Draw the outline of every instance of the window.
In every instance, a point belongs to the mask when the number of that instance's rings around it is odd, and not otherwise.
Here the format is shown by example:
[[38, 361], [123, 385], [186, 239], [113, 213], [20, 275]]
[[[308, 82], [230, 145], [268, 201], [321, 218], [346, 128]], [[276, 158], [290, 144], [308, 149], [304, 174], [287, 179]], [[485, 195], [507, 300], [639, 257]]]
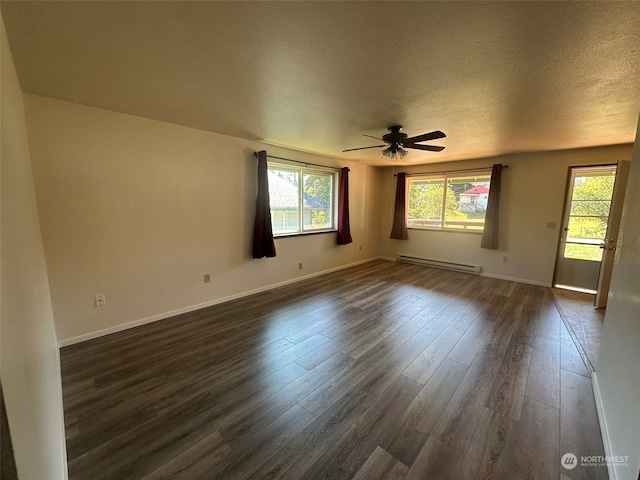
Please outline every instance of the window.
[[488, 200], [491, 174], [490, 170], [472, 176], [466, 175], [439, 175], [414, 177], [408, 179], [408, 228], [444, 229], [451, 230], [482, 232], [484, 228], [485, 214]]
[[336, 229], [336, 191], [337, 173], [323, 170], [318, 168], [296, 167], [288, 165], [268, 163], [268, 173], [271, 217], [274, 236], [317, 232], [322, 231], [332, 231]]

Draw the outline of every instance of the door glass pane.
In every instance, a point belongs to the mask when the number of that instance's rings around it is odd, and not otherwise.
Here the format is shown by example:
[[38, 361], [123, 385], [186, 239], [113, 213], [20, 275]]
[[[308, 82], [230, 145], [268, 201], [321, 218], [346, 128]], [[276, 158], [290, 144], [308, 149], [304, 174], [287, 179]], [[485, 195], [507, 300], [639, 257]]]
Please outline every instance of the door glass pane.
[[565, 246], [564, 258], [583, 260], [595, 261], [600, 262], [602, 259], [603, 251], [600, 247], [596, 245], [578, 244], [571, 244], [567, 243]]
[[584, 217], [570, 216], [568, 226], [567, 241], [573, 241], [579, 239], [599, 240], [598, 243], [603, 240], [606, 234], [607, 222], [607, 217]]
[[572, 200], [601, 200], [610, 201], [613, 193], [613, 187], [615, 179], [615, 170], [610, 173], [603, 174], [602, 172], [580, 174], [575, 176]]
[[596, 216], [607, 218], [610, 210], [611, 202], [610, 200], [575, 200], [571, 202], [571, 215]]

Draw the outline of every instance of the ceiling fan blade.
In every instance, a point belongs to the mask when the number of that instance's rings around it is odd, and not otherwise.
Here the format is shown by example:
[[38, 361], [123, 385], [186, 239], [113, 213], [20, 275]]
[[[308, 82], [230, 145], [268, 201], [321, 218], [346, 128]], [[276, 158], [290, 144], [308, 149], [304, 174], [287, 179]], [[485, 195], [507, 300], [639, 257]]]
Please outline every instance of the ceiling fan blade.
[[367, 147], [354, 148], [350, 149], [343, 150], [342, 152], [346, 152], [358, 150], [368, 149], [375, 148], [379, 148], [384, 147], [387, 145], [385, 144], [383, 145], [379, 145]]
[[414, 144], [410, 144], [408, 145], [404, 144], [404, 148], [413, 149], [423, 150], [428, 151], [438, 152], [442, 151], [446, 147], [440, 146], [424, 145]]
[[377, 140], [383, 141], [383, 139], [378, 137], [376, 137], [372, 135], [366, 134], [361, 134], [364, 136], [376, 139]]
[[407, 138], [403, 140], [404, 144], [410, 143], [415, 143], [419, 142], [432, 140], [436, 139], [445, 138], [447, 135], [443, 132], [438, 130], [435, 131], [416, 136]]

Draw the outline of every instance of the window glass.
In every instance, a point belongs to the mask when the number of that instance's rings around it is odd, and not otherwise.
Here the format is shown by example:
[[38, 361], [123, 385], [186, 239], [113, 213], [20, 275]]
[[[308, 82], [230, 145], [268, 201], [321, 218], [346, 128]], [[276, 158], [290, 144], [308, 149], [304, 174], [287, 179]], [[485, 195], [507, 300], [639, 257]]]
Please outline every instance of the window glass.
[[337, 174], [304, 167], [292, 167], [285, 165], [269, 163], [268, 168], [270, 203], [273, 232], [275, 236], [335, 229], [336, 214], [335, 187], [337, 179]]
[[489, 193], [489, 188], [490, 176], [481, 176], [477, 177], [457, 178], [448, 178], [447, 183], [447, 192], [444, 228], [450, 228], [476, 230], [483, 230]]
[[303, 225], [304, 230], [329, 229], [333, 226], [332, 203], [333, 194], [332, 187], [332, 181], [333, 175], [316, 173], [310, 174], [304, 173], [304, 180], [303, 205], [304, 206]]
[[484, 222], [490, 187], [490, 172], [470, 176], [452, 175], [414, 177], [408, 179], [408, 213], [407, 224], [409, 228], [422, 228], [445, 229], [468, 231], [482, 231], [484, 227]]
[[420, 179], [409, 179], [408, 198], [408, 227], [433, 227], [437, 228], [441, 227], [442, 221], [442, 210], [444, 198], [444, 178], [422, 178]]

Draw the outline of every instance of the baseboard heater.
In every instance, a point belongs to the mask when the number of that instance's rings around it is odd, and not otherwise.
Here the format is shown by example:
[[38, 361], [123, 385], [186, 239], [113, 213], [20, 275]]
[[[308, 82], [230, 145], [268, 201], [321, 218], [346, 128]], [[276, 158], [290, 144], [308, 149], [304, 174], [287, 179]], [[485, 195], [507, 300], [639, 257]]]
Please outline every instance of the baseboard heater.
[[455, 271], [479, 275], [481, 271], [481, 266], [462, 264], [430, 259], [404, 255], [397, 255], [397, 261], [399, 262], [415, 264], [438, 268]]

